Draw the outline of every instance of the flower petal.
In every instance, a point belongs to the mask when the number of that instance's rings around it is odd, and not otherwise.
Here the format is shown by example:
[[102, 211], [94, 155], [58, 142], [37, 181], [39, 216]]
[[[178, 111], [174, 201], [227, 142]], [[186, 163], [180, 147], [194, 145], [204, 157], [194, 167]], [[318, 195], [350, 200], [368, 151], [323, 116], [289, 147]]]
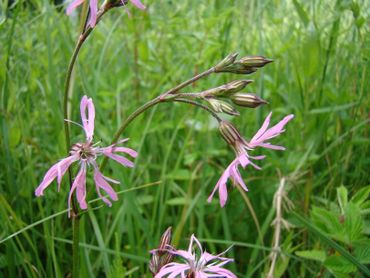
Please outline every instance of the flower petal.
[[112, 151], [115, 152], [122, 152], [127, 154], [134, 158], [137, 157], [138, 154], [137, 153], [135, 150], [125, 147], [113, 147]]
[[90, 0], [90, 16], [89, 25], [93, 28], [95, 27], [97, 19], [98, 7], [98, 1], [96, 0]]
[[108, 157], [116, 161], [122, 165], [126, 167], [130, 167], [130, 168], [134, 167], [134, 163], [129, 160], [126, 158], [115, 154], [107, 151], [104, 151], [103, 154]]
[[42, 182], [40, 184], [35, 191], [35, 196], [39, 196], [43, 195], [43, 191], [50, 185], [55, 178], [57, 178], [58, 186], [58, 190], [59, 192], [61, 180], [63, 176], [71, 164], [77, 160], [79, 159], [75, 156], [70, 156], [68, 157], [63, 159], [57, 163], [52, 166], [47, 172], [44, 177]]
[[146, 7], [142, 4], [140, 0], [131, 0], [131, 3], [137, 7], [138, 8], [144, 10]]
[[76, 183], [77, 184], [76, 189], [76, 196], [79, 203], [81, 209], [87, 209], [86, 196], [86, 167], [84, 166], [82, 166], [79, 173], [76, 177], [74, 183]]
[[111, 206], [112, 204], [109, 200], [100, 193], [100, 189], [103, 189], [113, 201], [117, 201], [118, 199], [118, 197], [116, 193], [106, 180], [107, 178], [101, 173], [97, 167], [94, 167], [94, 180], [96, 185], [96, 189], [99, 196], [108, 206]]
[[184, 272], [190, 268], [189, 266], [185, 264], [175, 263], [169, 263], [161, 268], [160, 272], [155, 275], [155, 278], [160, 278], [164, 277], [169, 274], [174, 276], [171, 277], [176, 277], [176, 276], [181, 274], [182, 276], [180, 277], [183, 277]]
[[81, 167], [73, 183], [69, 193], [68, 202], [68, 216], [70, 217], [71, 204], [71, 200], [74, 192], [77, 188], [77, 199], [82, 209], [86, 209], [87, 205], [85, 200], [86, 194], [86, 165], [81, 163]]
[[263, 124], [260, 129], [259, 129], [255, 135], [251, 140], [251, 142], [257, 140], [267, 129], [268, 125], [269, 125], [272, 113], [271, 111], [266, 118]]
[[58, 193], [60, 190], [60, 186], [62, 178], [71, 164], [79, 159], [77, 155], [73, 155], [62, 160], [57, 164], [57, 172], [58, 172], [57, 177], [58, 189]]
[[83, 3], [85, 1], [83, 0], [75, 0], [71, 2], [68, 6], [66, 10], [67, 15], [71, 14], [73, 10]]
[[[81, 100], [80, 106], [80, 110], [82, 123], [86, 136], [87, 141], [91, 141], [93, 137], [94, 133], [95, 108], [93, 102], [91, 98], [90, 99], [86, 96], [84, 96]], [[87, 117], [86, 115], [87, 112]]]

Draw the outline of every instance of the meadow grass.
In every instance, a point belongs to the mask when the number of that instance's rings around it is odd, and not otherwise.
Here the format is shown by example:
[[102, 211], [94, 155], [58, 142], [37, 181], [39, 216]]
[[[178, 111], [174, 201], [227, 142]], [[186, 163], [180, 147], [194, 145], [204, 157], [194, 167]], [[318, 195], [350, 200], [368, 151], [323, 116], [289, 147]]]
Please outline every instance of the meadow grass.
[[[270, 103], [262, 108], [241, 110], [241, 116], [232, 120], [248, 139], [255, 133], [270, 110], [274, 124], [290, 112], [296, 116], [287, 126], [286, 132], [274, 141], [288, 149], [283, 152], [266, 151], [268, 158], [262, 162], [262, 172], [249, 168], [241, 172], [250, 191], [246, 195], [231, 189], [227, 205], [221, 209], [216, 198], [210, 205], [205, 201], [223, 170], [235, 155], [219, 135], [216, 122], [205, 112], [185, 104], [160, 104], [138, 118], [126, 130], [124, 136], [131, 138], [127, 145], [139, 151], [135, 169], [123, 169], [114, 162], [108, 162], [105, 173], [121, 181], [119, 199], [110, 209], [100, 201], [92, 202], [81, 220], [81, 277], [108, 276], [150, 277], [148, 268], [149, 250], [157, 247], [160, 236], [168, 226], [173, 226], [175, 245], [185, 248], [191, 234], [195, 233], [214, 254], [234, 245], [227, 255], [236, 259], [230, 267], [239, 277], [260, 277], [268, 270], [274, 228], [270, 225], [276, 213], [272, 203], [281, 178], [286, 177], [294, 212], [308, 217], [311, 205], [322, 205], [324, 200], [335, 200], [337, 187], [344, 185], [351, 194], [369, 184], [369, 148], [368, 129], [370, 64], [369, 1], [220, 1], [187, 1], [146, 1], [148, 8], [145, 12], [131, 8], [131, 19], [121, 8], [110, 12], [98, 26], [81, 50], [74, 77], [70, 119], [79, 121], [79, 100], [84, 93], [93, 98], [96, 109], [96, 138], [107, 145], [125, 118], [139, 106], [177, 84], [209, 68], [231, 52], [238, 52], [242, 55], [259, 54], [274, 59], [274, 63], [248, 77], [256, 81], [247, 87]], [[68, 186], [66, 178], [59, 193], [53, 184], [41, 199], [34, 196], [34, 191], [48, 168], [66, 154], [63, 127], [63, 84], [69, 59], [77, 36], [78, 17], [68, 17], [48, 1], [25, 1], [7, 10], [3, 2], [0, 17], [0, 85], [1, 89], [0, 186], [0, 273], [5, 277], [62, 277], [71, 271], [71, 225], [66, 213]], [[283, 231], [282, 249], [289, 266], [278, 263], [288, 277], [312, 277], [321, 271], [320, 265], [296, 256], [295, 250], [311, 248], [316, 238], [300, 224], [288, 231]], [[217, 86], [242, 77], [230, 74], [217, 74], [196, 82], [191, 89], [197, 91]], [[82, 139], [80, 127], [72, 125], [72, 143]]]

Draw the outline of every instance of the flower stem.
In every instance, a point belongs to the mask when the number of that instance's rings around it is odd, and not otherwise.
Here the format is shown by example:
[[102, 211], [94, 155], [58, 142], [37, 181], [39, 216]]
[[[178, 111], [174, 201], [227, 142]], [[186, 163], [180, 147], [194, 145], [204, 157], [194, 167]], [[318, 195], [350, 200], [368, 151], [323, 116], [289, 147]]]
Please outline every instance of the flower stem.
[[[68, 118], [68, 104], [70, 92], [70, 87], [72, 75], [76, 62], [78, 55], [83, 44], [93, 30], [90, 26], [86, 27], [86, 23], [88, 19], [88, 15], [86, 13], [86, 4], [85, 6], [85, 12], [82, 13], [83, 23], [81, 26], [81, 34], [78, 39], [74, 50], [68, 66], [64, 89], [63, 111], [65, 120], [69, 119]], [[72, 198], [72, 231], [73, 235], [72, 256], [72, 277], [75, 278], [79, 277], [79, 224], [80, 218], [75, 198]], [[69, 152], [71, 143], [70, 138], [69, 122], [64, 120], [64, 128], [66, 144], [66, 149], [67, 153]], [[68, 172], [70, 187], [72, 187], [72, 177], [71, 170], [69, 167]], [[99, 12], [97, 22], [100, 20], [107, 10], [103, 10]]]
[[201, 73], [186, 81], [182, 83], [171, 89], [162, 95], [162, 98], [167, 96], [169, 94], [174, 94], [178, 92], [178, 91], [195, 82], [200, 79], [209, 75], [215, 72], [215, 68], [213, 67], [206, 71]]
[[80, 217], [77, 215], [73, 215], [72, 218], [73, 239], [72, 252], [72, 261], [73, 259], [72, 266], [72, 278], [78, 278], [79, 276], [79, 227]]
[[180, 102], [190, 104], [198, 107], [202, 109], [207, 111], [208, 112], [219, 122], [222, 120], [213, 110], [206, 106], [198, 102], [192, 100], [180, 98], [175, 98], [174, 101], [176, 102]]

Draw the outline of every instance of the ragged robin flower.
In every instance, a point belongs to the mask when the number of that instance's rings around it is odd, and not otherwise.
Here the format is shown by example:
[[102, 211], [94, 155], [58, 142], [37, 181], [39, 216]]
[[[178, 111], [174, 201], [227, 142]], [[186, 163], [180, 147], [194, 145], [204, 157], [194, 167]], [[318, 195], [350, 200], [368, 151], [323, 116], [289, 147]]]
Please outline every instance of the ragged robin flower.
[[248, 165], [252, 165], [256, 169], [260, 170], [261, 168], [251, 161], [254, 160], [261, 160], [265, 158], [265, 156], [251, 156], [248, 152], [258, 147], [267, 148], [277, 150], [285, 150], [285, 147], [274, 145], [267, 141], [285, 132], [284, 127], [295, 115], [288, 115], [276, 125], [268, 129], [272, 113], [270, 112], [266, 118], [262, 126], [250, 141], [248, 142], [242, 137], [237, 129], [230, 123], [226, 121], [222, 121], [220, 124], [220, 132], [227, 143], [232, 146], [236, 154], [236, 157], [225, 170], [218, 181], [213, 191], [209, 197], [207, 202], [211, 202], [216, 191], [218, 190], [221, 208], [225, 205], [228, 197], [227, 186], [227, 181], [231, 179], [234, 186], [237, 185], [241, 186], [244, 191], [248, 191], [248, 190], [239, 171], [238, 167], [241, 166], [244, 168]]
[[213, 255], [203, 250], [199, 240], [192, 234], [188, 250], [175, 250], [171, 252], [176, 256], [182, 259], [183, 263], [171, 262], [162, 267], [159, 272], [155, 276], [155, 278], [173, 277], [194, 278], [218, 277], [229, 278], [236, 278], [236, 275], [223, 267], [234, 260], [222, 256], [226, 251], [217, 255]]
[[71, 199], [75, 191], [76, 196], [81, 209], [87, 209], [86, 196], [86, 175], [89, 167], [92, 167], [94, 172], [94, 179], [98, 196], [110, 207], [112, 202], [99, 191], [102, 190], [109, 196], [111, 200], [116, 201], [118, 196], [109, 183], [119, 184], [119, 182], [103, 175], [100, 171], [96, 160], [98, 156], [103, 155], [112, 159], [126, 167], [134, 167], [134, 163], [117, 153], [123, 153], [127, 154], [133, 158], [137, 156], [137, 152], [129, 148], [116, 146], [119, 144], [127, 141], [128, 139], [121, 140], [114, 144], [107, 147], [100, 147], [93, 143], [95, 111], [95, 108], [92, 99], [85, 96], [81, 99], [80, 110], [82, 122], [82, 127], [86, 136], [86, 141], [81, 143], [77, 143], [73, 145], [70, 152], [70, 156], [61, 160], [50, 168], [45, 175], [42, 181], [35, 191], [35, 196], [40, 196], [44, 194], [44, 190], [56, 179], [58, 184], [58, 191], [59, 191], [62, 178], [68, 169], [74, 162], [78, 162], [80, 169], [71, 186], [68, 199], [68, 207], [70, 210], [71, 204]]

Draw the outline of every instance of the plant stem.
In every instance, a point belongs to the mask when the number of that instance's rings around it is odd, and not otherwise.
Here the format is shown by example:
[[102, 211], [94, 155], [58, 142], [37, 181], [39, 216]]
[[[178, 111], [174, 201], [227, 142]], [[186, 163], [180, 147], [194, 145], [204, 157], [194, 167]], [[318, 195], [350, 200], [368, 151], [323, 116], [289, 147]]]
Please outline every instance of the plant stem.
[[280, 179], [280, 184], [278, 189], [274, 197], [274, 205], [276, 209], [276, 217], [273, 223], [275, 227], [272, 250], [270, 255], [271, 259], [271, 262], [270, 269], [267, 275], [267, 278], [273, 278], [274, 276], [275, 267], [278, 257], [279, 256], [281, 251], [280, 248], [280, 239], [283, 219], [282, 212], [282, 203], [285, 192], [284, 191], [285, 182], [285, 178]]
[[186, 103], [202, 108], [204, 110], [205, 110], [211, 114], [218, 122], [222, 121], [222, 120], [213, 110], [206, 106], [202, 104], [195, 101], [181, 98], [177, 98], [173, 100], [176, 102], [179, 102]]
[[177, 92], [183, 88], [193, 83], [198, 80], [211, 74], [215, 72], [214, 66], [206, 71], [197, 75], [190, 79], [182, 83], [171, 89], [162, 95], [162, 98], [167, 96], [169, 94], [173, 94]]
[[72, 250], [72, 261], [73, 259], [72, 266], [72, 277], [74, 278], [78, 278], [79, 276], [79, 227], [80, 217], [77, 215], [73, 215], [72, 218], [73, 239]]

